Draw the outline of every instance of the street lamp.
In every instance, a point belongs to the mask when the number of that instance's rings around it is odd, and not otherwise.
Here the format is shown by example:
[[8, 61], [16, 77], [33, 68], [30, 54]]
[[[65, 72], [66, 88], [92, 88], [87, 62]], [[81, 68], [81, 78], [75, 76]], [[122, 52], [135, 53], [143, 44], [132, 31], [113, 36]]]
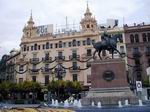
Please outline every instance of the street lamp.
[[55, 67], [54, 72], [55, 76], [59, 79], [57, 80], [62, 80], [62, 79], [65, 75], [66, 74], [66, 70], [63, 68], [61, 64], [58, 64], [56, 68]]

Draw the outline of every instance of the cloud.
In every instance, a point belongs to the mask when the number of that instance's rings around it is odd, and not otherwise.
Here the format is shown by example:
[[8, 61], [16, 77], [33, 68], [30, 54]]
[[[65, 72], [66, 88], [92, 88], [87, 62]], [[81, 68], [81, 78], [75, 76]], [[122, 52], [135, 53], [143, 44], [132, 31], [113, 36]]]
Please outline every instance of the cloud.
[[[72, 24], [74, 22], [78, 24], [83, 16], [85, 12], [86, 6], [86, 0], [34, 0], [0, 0], [0, 19], [1, 17], [0, 23], [1, 27], [0, 28], [0, 55], [4, 55], [2, 54], [7, 53], [13, 48], [19, 48], [20, 41], [22, 36], [22, 30], [24, 26], [24, 24], [28, 21], [30, 14], [30, 10], [32, 9], [33, 14], [33, 18], [35, 22], [36, 25], [50, 24], [54, 24], [54, 27], [57, 23], [57, 26], [64, 24], [65, 24], [66, 15], [68, 18], [68, 23]], [[89, 6], [91, 11], [96, 18], [98, 22], [99, 23], [103, 23], [105, 22], [107, 18], [114, 18], [119, 19], [122, 24], [123, 17], [125, 18], [125, 22], [127, 23], [140, 22], [144, 21], [148, 22], [150, 19], [150, 13], [149, 15], [150, 10], [149, 6], [150, 2], [149, 0], [89, 0]]]

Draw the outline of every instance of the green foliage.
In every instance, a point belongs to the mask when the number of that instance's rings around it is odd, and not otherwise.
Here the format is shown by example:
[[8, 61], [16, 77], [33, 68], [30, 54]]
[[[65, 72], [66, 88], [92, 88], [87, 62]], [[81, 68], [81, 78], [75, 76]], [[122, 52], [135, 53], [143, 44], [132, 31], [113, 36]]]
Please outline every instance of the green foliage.
[[53, 94], [57, 96], [56, 97], [59, 99], [63, 99], [62, 100], [67, 98], [73, 94], [77, 94], [81, 92], [82, 91], [82, 87], [80, 83], [76, 81], [72, 82], [73, 81], [66, 81], [60, 80], [54, 81], [54, 80], [50, 82], [48, 86], [48, 90]]
[[148, 76], [143, 82], [142, 80], [143, 85], [142, 83], [143, 87], [150, 87], [149, 80]]

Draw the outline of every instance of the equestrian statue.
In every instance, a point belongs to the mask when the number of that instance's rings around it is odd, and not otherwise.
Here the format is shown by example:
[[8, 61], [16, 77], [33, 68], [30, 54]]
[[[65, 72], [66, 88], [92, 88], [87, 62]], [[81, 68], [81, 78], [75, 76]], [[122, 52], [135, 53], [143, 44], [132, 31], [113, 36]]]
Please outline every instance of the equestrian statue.
[[104, 32], [105, 33], [101, 36], [101, 40], [103, 40], [95, 43], [93, 43], [93, 48], [94, 46], [95, 50], [93, 54], [93, 59], [95, 59], [95, 55], [98, 51], [98, 55], [101, 60], [102, 60], [100, 53], [101, 55], [101, 51], [106, 50], [110, 52], [111, 52], [112, 56], [112, 58], [114, 58], [113, 54], [114, 56], [114, 51], [117, 51], [120, 55], [121, 57], [122, 55], [117, 49], [117, 44], [118, 42], [122, 42], [122, 38], [120, 34], [113, 35], [112, 37], [106, 33]]

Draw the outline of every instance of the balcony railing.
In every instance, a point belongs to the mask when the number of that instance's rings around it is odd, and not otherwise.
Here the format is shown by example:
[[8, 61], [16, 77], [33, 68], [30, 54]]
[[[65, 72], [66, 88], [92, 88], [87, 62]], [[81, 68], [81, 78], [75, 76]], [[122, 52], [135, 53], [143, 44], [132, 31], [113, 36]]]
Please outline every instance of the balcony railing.
[[134, 52], [132, 53], [133, 57], [141, 57], [141, 53], [139, 52]]
[[30, 74], [39, 74], [39, 69], [30, 69], [29, 73], [30, 71]]
[[43, 57], [42, 60], [44, 62], [51, 62], [52, 61], [52, 57]]
[[42, 71], [43, 74], [51, 74], [53, 72], [48, 68], [43, 68]]
[[75, 66], [71, 68], [70, 67], [70, 72], [80, 72], [80, 66]]
[[57, 56], [55, 57], [56, 61], [61, 61], [65, 60], [65, 56]]
[[145, 54], [146, 56], [150, 56], [150, 51], [146, 51]]
[[39, 58], [32, 58], [31, 60], [30, 58], [30, 63], [38, 63], [39, 62]]
[[69, 58], [70, 60], [75, 59], [80, 59], [80, 55], [70, 55]]

